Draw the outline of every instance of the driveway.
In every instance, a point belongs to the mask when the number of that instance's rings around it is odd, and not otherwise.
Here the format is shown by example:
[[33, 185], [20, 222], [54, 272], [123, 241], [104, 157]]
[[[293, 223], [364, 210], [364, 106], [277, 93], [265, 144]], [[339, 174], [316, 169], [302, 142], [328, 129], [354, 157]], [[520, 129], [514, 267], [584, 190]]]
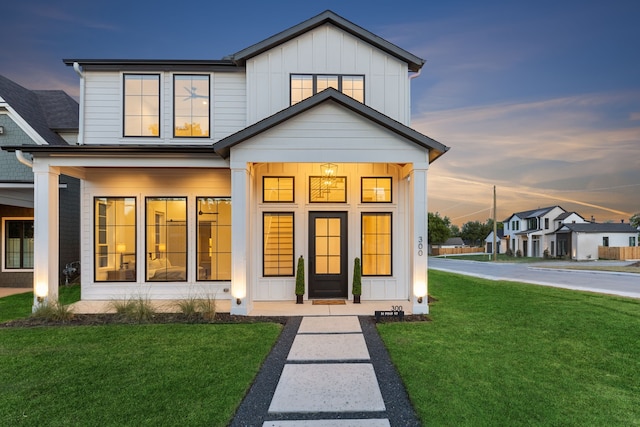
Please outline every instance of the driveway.
[[[444, 258], [430, 257], [428, 261], [429, 269], [445, 271], [493, 280], [506, 280], [577, 290], [615, 295], [636, 298], [640, 299], [640, 274], [581, 270], [575, 270], [561, 269], [566, 263], [552, 263], [548, 264], [538, 263], [500, 263], [459, 260], [452, 258]], [[593, 261], [593, 265], [607, 263], [611, 265], [627, 265], [629, 262], [601, 261]], [[551, 268], [542, 267], [546, 265]]]

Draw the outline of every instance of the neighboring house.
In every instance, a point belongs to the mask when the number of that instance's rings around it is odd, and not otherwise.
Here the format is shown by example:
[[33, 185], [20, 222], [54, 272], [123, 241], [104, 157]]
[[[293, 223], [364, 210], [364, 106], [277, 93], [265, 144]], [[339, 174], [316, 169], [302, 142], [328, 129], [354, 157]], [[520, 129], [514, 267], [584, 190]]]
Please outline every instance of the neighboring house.
[[[78, 104], [63, 91], [55, 90], [29, 90], [0, 75], [0, 146], [64, 147], [76, 142], [78, 131]], [[31, 160], [23, 156], [20, 162], [15, 153], [0, 150], [0, 195], [1, 253], [0, 287], [34, 287], [34, 173], [30, 166]], [[50, 281], [57, 286], [65, 264], [79, 260], [79, 180], [65, 175], [50, 181], [51, 191], [59, 191], [59, 223], [52, 228], [53, 232], [59, 233], [59, 245], [54, 248], [60, 255], [51, 266]]]
[[459, 248], [464, 247], [466, 246], [464, 242], [461, 237], [449, 237], [443, 244], [438, 247], [443, 248]]
[[[427, 172], [430, 164], [447, 151], [448, 147], [410, 128], [410, 87], [425, 61], [337, 15], [329, 10], [221, 60], [65, 60], [80, 76], [80, 145], [14, 147], [32, 153], [36, 178], [36, 204], [55, 206], [58, 200], [53, 186], [61, 172], [82, 180], [81, 223], [82, 300], [106, 300], [142, 295], [151, 299], [174, 299], [207, 294], [230, 301], [232, 314], [249, 314], [255, 301], [295, 301], [295, 260], [303, 255], [306, 268], [306, 298], [350, 298], [354, 258], [362, 258], [362, 300], [408, 300], [414, 313], [427, 313]], [[42, 298], [57, 298], [57, 289], [52, 286], [51, 263], [57, 263], [55, 228], [60, 219], [42, 214], [36, 206], [35, 291]]]
[[[508, 241], [505, 236], [503, 229], [497, 229], [496, 238], [496, 242], [497, 254], [506, 254], [508, 247]], [[494, 235], [492, 230], [485, 239], [486, 253], [494, 253], [493, 249], [494, 239]]]
[[628, 223], [565, 223], [556, 231], [559, 251], [561, 247], [564, 251], [559, 255], [565, 255], [574, 260], [594, 260], [599, 258], [598, 251], [599, 246], [623, 247], [634, 246], [638, 245], [638, 230]]

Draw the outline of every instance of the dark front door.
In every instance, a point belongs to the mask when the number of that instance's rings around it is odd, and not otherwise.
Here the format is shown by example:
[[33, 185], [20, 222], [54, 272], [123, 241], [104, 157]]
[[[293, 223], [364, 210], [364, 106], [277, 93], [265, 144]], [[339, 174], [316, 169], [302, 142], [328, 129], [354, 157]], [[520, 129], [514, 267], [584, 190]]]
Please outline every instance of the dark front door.
[[347, 249], [347, 212], [309, 212], [309, 298], [347, 298], [347, 270], [348, 266]]

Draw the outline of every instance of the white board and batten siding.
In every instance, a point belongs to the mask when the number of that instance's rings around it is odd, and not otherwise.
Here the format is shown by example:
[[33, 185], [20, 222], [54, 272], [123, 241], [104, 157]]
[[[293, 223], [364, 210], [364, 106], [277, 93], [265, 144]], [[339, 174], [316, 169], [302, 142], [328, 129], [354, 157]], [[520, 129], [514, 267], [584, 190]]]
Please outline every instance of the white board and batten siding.
[[[246, 126], [246, 86], [244, 73], [238, 72], [226, 73], [222, 72], [210, 73], [211, 105], [210, 115], [211, 137], [205, 139], [195, 138], [173, 138], [173, 75], [186, 73], [160, 72], [149, 71], [148, 74], [160, 74], [160, 124], [161, 133], [160, 138], [123, 138], [123, 72], [105, 72], [89, 71], [85, 73], [84, 115], [84, 144], [190, 144], [206, 143], [210, 144], [242, 129]], [[142, 74], [147, 72], [135, 71]]]
[[[309, 211], [340, 211], [347, 212], [348, 246], [348, 297], [351, 298], [351, 289], [353, 276], [353, 260], [356, 256], [361, 257], [361, 214], [367, 212], [387, 212], [392, 214], [392, 276], [362, 276], [362, 298], [366, 300], [408, 300], [408, 289], [409, 265], [405, 262], [409, 255], [407, 240], [401, 237], [406, 235], [409, 218], [405, 209], [409, 188], [407, 180], [403, 178], [403, 169], [400, 165], [377, 163], [339, 163], [337, 175], [347, 177], [346, 203], [309, 203], [309, 177], [320, 175], [320, 163], [297, 163], [263, 163], [256, 165], [254, 171], [256, 190], [255, 207], [252, 211], [251, 226], [258, 233], [250, 240], [262, 243], [263, 217], [264, 212], [294, 212], [294, 262], [302, 254], [305, 259], [305, 264], [308, 268], [308, 252], [309, 240], [308, 229]], [[255, 301], [295, 300], [295, 277], [263, 277], [262, 250], [261, 244], [256, 244], [251, 246], [251, 256], [255, 267], [252, 272], [253, 297]], [[294, 176], [294, 203], [263, 203], [261, 198], [262, 194], [262, 184], [264, 176]], [[362, 176], [388, 176], [392, 178], [392, 203], [383, 203], [377, 204], [361, 202], [361, 180]]]
[[410, 123], [408, 68], [406, 64], [357, 38], [329, 24], [325, 24], [248, 60], [246, 65], [247, 97], [253, 101], [247, 105], [247, 126], [288, 107], [290, 103], [290, 74], [319, 74], [364, 75], [365, 85], [365, 104], [386, 115], [406, 125]]
[[[198, 169], [176, 168], [172, 169], [94, 168], [87, 172], [86, 179], [82, 181], [81, 199], [82, 209], [81, 226], [83, 238], [81, 244], [82, 284], [82, 300], [101, 300], [122, 299], [128, 297], [146, 297], [154, 299], [178, 299], [192, 296], [195, 291], [225, 299], [230, 296], [224, 289], [230, 289], [230, 282], [197, 282], [195, 276], [196, 255], [195, 251], [197, 214], [196, 197], [229, 197], [231, 193], [230, 169]], [[146, 223], [144, 203], [146, 197], [187, 197], [187, 211], [188, 273], [187, 282], [145, 283], [145, 261]], [[94, 277], [95, 251], [94, 243], [94, 197], [136, 197], [137, 241], [136, 274], [137, 282], [95, 282]]]

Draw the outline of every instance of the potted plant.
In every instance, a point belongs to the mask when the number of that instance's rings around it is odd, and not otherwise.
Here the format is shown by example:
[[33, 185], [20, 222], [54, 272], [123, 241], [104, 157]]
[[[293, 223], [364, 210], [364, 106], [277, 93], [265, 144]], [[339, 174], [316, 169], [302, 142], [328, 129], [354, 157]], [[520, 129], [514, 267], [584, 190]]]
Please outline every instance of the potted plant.
[[298, 260], [296, 276], [296, 287], [295, 285], [296, 303], [299, 304], [303, 304], [303, 297], [305, 290], [304, 266], [303, 256], [301, 255]]
[[352, 288], [352, 292], [354, 299], [354, 303], [359, 304], [362, 290], [361, 285], [361, 267], [360, 258], [356, 257], [354, 261], [354, 268]]

